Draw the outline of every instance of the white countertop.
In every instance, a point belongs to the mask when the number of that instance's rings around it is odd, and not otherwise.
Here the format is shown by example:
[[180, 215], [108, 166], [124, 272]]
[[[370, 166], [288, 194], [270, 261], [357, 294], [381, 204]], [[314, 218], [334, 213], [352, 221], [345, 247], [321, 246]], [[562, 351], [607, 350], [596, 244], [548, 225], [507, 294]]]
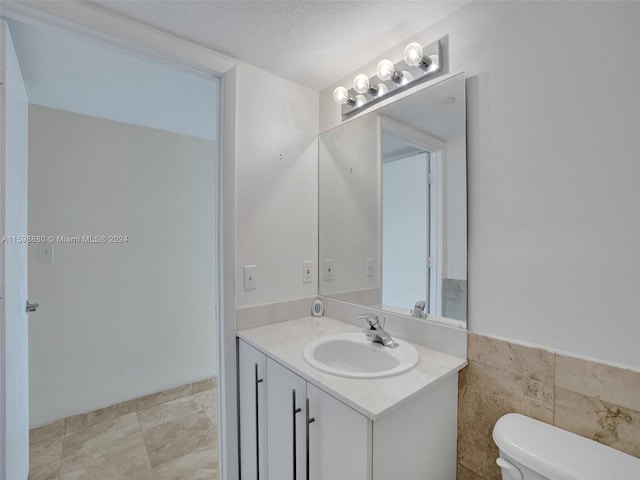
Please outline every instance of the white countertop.
[[305, 317], [299, 319], [238, 331], [238, 336], [279, 363], [372, 420], [378, 419], [447, 377], [456, 373], [467, 365], [467, 360], [443, 353], [418, 345], [414, 345], [420, 356], [419, 362], [412, 370], [396, 376], [376, 379], [358, 379], [346, 378], [324, 373], [310, 366], [303, 358], [303, 350], [306, 344], [312, 340], [329, 334], [363, 332], [359, 327], [327, 317]]

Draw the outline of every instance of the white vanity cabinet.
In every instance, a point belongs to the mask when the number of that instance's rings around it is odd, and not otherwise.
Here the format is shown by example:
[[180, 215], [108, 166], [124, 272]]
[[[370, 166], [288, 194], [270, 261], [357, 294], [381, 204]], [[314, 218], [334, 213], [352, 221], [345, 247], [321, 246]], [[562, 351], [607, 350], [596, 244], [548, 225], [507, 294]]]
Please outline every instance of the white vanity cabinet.
[[266, 478], [266, 385], [265, 381], [266, 373], [266, 356], [241, 340], [239, 346], [239, 370], [238, 387], [240, 393], [239, 397], [241, 453], [240, 464], [241, 475], [243, 479], [253, 479], [258, 480]]
[[[323, 390], [323, 382], [310, 382], [269, 356], [269, 349], [266, 355], [239, 338], [240, 458], [242, 480], [387, 480], [395, 478], [406, 480], [456, 480], [457, 395], [457, 377], [455, 373], [439, 379], [433, 386], [406, 399], [382, 416], [370, 418]], [[389, 385], [380, 379], [364, 381], [382, 381], [380, 388], [384, 391]]]
[[324, 392], [262, 353], [240, 340], [239, 344], [240, 432], [241, 480], [275, 479], [280, 480], [370, 480], [369, 444], [371, 421], [359, 413]]

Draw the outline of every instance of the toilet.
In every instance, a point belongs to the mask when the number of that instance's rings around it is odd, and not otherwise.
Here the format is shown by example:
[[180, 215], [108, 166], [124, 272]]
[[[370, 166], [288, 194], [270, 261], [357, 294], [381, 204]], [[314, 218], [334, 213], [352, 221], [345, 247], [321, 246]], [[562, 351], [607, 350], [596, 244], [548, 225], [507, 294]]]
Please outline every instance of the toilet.
[[493, 430], [493, 438], [499, 449], [499, 457], [496, 462], [502, 469], [502, 480], [640, 480], [640, 459], [634, 457], [596, 442], [561, 429], [519, 414], [510, 413], [500, 418], [496, 423]]

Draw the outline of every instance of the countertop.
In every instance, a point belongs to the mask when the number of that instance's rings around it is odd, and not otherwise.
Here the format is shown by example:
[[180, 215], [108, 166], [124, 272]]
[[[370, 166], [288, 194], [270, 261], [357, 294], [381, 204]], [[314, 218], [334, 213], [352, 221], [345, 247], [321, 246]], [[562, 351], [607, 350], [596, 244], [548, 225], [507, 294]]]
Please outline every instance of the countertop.
[[376, 379], [356, 379], [340, 377], [319, 371], [308, 364], [303, 357], [303, 350], [306, 344], [312, 340], [329, 334], [362, 332], [361, 328], [324, 316], [322, 317], [307, 317], [239, 331], [236, 335], [287, 368], [372, 420], [376, 420], [448, 377], [455, 374], [467, 365], [466, 360], [418, 345], [414, 345], [420, 356], [419, 362], [412, 370], [396, 376]]

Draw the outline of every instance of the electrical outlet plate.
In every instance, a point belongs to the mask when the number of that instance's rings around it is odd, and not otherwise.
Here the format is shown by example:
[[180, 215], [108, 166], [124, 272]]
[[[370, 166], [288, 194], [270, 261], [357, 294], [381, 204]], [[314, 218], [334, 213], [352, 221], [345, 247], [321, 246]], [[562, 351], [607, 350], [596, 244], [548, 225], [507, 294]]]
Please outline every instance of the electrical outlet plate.
[[303, 264], [303, 283], [308, 283], [312, 282], [312, 266], [313, 262], [311, 261], [304, 261]]
[[324, 280], [327, 281], [331, 281], [333, 278], [333, 259], [325, 259], [324, 262]]
[[367, 258], [366, 265], [366, 276], [369, 277], [374, 277], [375, 267], [375, 262], [373, 258]]

